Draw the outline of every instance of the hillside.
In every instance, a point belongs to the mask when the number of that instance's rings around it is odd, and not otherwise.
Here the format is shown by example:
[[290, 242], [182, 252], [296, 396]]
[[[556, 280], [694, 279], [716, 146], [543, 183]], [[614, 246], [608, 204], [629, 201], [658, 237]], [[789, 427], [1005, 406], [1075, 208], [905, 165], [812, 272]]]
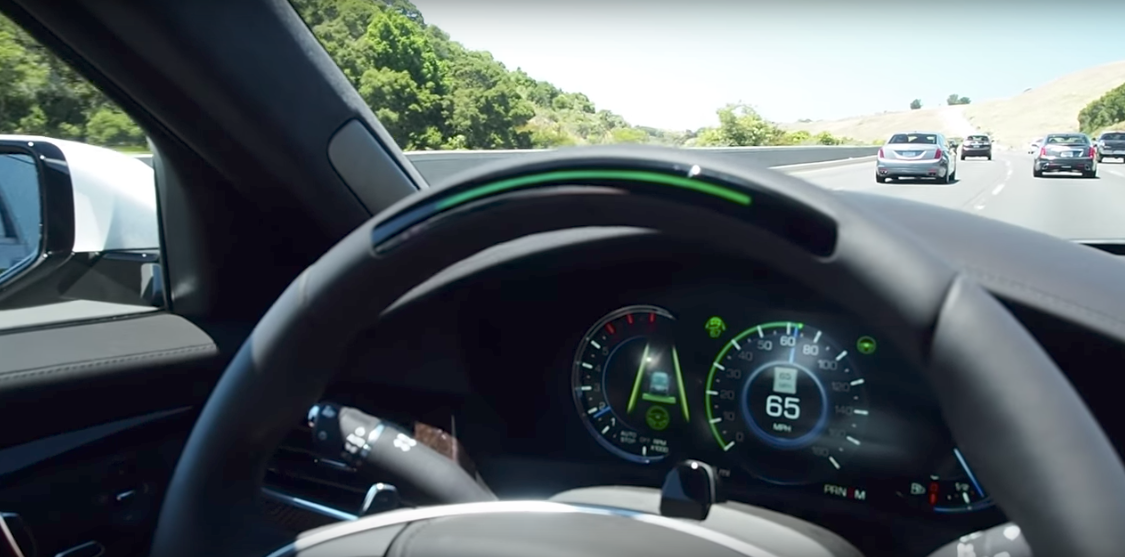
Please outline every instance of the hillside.
[[940, 112], [946, 107], [942, 107], [853, 117], [846, 119], [782, 124], [787, 129], [793, 131], [804, 131], [810, 133], [828, 132], [835, 136], [844, 136], [867, 142], [885, 139], [894, 133], [906, 130], [942, 130], [945, 121]]
[[1082, 70], [1062, 77], [1009, 98], [988, 100], [970, 105], [899, 111], [837, 120], [784, 124], [785, 129], [807, 131], [811, 133], [828, 132], [834, 135], [852, 137], [863, 141], [880, 140], [897, 131], [916, 129], [936, 130], [954, 136], [964, 136], [966, 131], [965, 119], [979, 130], [990, 132], [997, 141], [1010, 145], [1021, 145], [1048, 131], [1077, 131], [1079, 127], [1077, 116], [1081, 109], [1111, 89], [1125, 83], [1125, 60]]
[[1125, 83], [1125, 61], [1120, 61], [1076, 72], [1011, 98], [969, 106], [966, 110], [966, 117], [979, 128], [991, 130], [998, 140], [1010, 144], [1023, 144], [1048, 131], [1079, 131], [1078, 114], [1086, 105], [1100, 97], [1109, 90]]

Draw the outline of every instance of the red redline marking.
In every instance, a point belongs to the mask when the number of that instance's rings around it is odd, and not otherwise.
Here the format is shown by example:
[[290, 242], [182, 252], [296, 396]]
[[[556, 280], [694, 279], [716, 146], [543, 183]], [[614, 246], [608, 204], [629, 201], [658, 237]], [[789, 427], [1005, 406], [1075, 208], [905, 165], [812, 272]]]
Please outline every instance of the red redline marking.
[[650, 313], [649, 316], [649, 323], [653, 323], [655, 322], [656, 314], [654, 313]]
[[616, 332], [615, 328], [613, 327], [612, 323], [607, 323], [605, 326], [609, 333], [611, 334], [615, 334]]
[[936, 505], [938, 495], [939, 485], [938, 483], [934, 482], [930, 484], [929, 493], [929, 502], [931, 506]]
[[634, 323], [634, 319], [632, 314], [627, 314], [626, 317], [627, 323], [631, 325]]

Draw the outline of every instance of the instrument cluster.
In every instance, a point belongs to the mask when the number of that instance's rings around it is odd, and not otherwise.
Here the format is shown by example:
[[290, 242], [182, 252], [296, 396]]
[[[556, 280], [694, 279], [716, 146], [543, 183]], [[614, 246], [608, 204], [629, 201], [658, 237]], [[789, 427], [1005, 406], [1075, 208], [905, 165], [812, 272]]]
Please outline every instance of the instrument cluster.
[[680, 308], [654, 304], [635, 304], [614, 308], [594, 320], [575, 346], [570, 383], [574, 408], [590, 436], [607, 452], [636, 466], [663, 467], [685, 458], [698, 458], [717, 466], [725, 484], [763, 483], [866, 504], [894, 507], [908, 506], [923, 512], [960, 513], [990, 509], [993, 502], [952, 440], [923, 379], [872, 331], [836, 313], [779, 310], [767, 304], [725, 310], [721, 304], [685, 304]]

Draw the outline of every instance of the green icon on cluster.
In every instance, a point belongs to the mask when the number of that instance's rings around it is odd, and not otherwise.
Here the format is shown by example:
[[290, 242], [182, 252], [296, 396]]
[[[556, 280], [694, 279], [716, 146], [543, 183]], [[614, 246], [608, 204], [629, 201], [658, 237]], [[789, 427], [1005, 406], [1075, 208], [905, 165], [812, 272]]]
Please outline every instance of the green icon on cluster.
[[705, 323], [705, 328], [711, 338], [718, 338], [726, 331], [727, 326], [723, 319], [717, 316], [713, 316]]
[[646, 424], [653, 430], [658, 431], [662, 431], [668, 427], [670, 423], [670, 413], [662, 406], [652, 404], [646, 412], [645, 416]]
[[873, 354], [876, 350], [877, 346], [876, 340], [869, 336], [862, 336], [856, 342], [857, 350], [862, 354], [867, 355]]

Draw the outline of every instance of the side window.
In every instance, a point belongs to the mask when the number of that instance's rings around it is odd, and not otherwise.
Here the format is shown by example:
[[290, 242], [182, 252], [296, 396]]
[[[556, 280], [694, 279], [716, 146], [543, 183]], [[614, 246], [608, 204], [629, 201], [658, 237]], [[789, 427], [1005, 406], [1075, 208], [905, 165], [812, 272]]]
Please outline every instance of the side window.
[[161, 266], [155, 181], [145, 132], [122, 109], [13, 22], [0, 15], [0, 150], [0, 331], [159, 310], [166, 306]]

